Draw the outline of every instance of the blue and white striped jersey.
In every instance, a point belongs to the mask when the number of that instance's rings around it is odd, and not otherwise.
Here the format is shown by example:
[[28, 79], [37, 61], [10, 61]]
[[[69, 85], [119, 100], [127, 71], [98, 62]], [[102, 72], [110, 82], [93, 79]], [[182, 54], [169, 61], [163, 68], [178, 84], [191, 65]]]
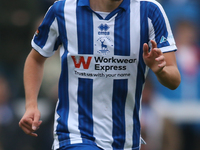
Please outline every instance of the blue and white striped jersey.
[[59, 99], [56, 108], [54, 130], [54, 149], [70, 144], [79, 143], [89, 143], [94, 144], [106, 150], [140, 150], [140, 123], [139, 119], [141, 96], [148, 69], [143, 60], [142, 56], [144, 43], [149, 43], [150, 40], [155, 40], [162, 52], [176, 51], [175, 43], [168, 20], [163, 9], [160, 4], [153, 0], [124, 0], [118, 8], [112, 12], [104, 19], [90, 8], [89, 0], [61, 0], [56, 2], [47, 12], [42, 23], [39, 28], [32, 41], [32, 47], [45, 57], [49, 57], [53, 55], [55, 50], [60, 46], [61, 65], [62, 69], [59, 84]]

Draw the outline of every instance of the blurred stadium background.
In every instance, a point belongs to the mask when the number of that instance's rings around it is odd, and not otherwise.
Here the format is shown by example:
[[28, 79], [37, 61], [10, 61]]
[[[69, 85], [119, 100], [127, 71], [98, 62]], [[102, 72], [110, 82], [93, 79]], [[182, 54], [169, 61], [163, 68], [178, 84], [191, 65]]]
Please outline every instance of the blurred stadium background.
[[[142, 129], [142, 135], [148, 144], [142, 146], [142, 150], [200, 150], [200, 39], [199, 35], [200, 31], [200, 0], [158, 0], [164, 8], [169, 19], [178, 48], [176, 55], [178, 64], [182, 77], [182, 82], [178, 89], [171, 91], [161, 86], [156, 80], [154, 75], [150, 71], [143, 94], [141, 121]], [[0, 0], [0, 150], [47, 150], [51, 149], [53, 139], [52, 135], [53, 125], [53, 117], [55, 104], [57, 100], [57, 83], [60, 71], [60, 61], [57, 53], [46, 62], [44, 78], [39, 97], [39, 108], [41, 111], [43, 123], [38, 131], [39, 137], [35, 138], [25, 135], [18, 125], [18, 123], [24, 112], [23, 66], [26, 58], [31, 49], [30, 41], [49, 6], [55, 1], [53, 0]]]

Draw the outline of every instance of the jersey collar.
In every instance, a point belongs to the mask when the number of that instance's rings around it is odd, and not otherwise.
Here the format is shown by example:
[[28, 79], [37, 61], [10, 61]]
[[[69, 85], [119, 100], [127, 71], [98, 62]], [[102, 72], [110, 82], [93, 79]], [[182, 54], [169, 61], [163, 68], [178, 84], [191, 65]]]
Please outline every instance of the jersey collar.
[[[123, 0], [123, 1], [118, 8], [121, 8], [125, 10], [126, 11], [127, 10], [130, 3], [130, 0]], [[90, 7], [90, 3], [89, 0], [78, 0], [78, 6], [85, 6]]]

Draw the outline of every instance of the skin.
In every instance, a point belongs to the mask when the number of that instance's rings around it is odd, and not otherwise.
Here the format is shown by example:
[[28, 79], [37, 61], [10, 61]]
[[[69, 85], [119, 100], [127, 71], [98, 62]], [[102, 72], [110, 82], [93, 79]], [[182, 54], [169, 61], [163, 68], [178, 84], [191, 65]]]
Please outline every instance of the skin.
[[123, 0], [90, 0], [90, 6], [93, 11], [99, 11], [106, 12], [110, 12], [114, 10], [121, 4]]
[[[42, 56], [36, 51], [32, 49], [26, 60], [24, 70], [24, 82], [26, 101], [26, 110], [24, 115], [20, 121], [19, 125], [26, 134], [36, 137], [39, 136], [34, 132], [38, 129], [42, 122], [40, 119], [40, 111], [38, 110], [37, 101], [38, 95], [42, 80], [43, 76], [44, 64], [46, 58]], [[143, 57], [146, 64], [156, 75], [161, 84], [171, 89], [176, 89], [180, 83], [180, 74], [177, 67], [175, 53], [173, 52], [165, 53], [163, 54], [160, 49], [158, 49], [155, 41], [151, 41], [152, 45], [152, 49], [149, 53], [149, 48], [146, 42], [143, 47]], [[94, 11], [98, 11], [111, 12], [119, 6], [123, 0], [90, 0], [91, 7]]]
[[159, 82], [166, 87], [172, 90], [176, 89], [179, 85], [181, 81], [181, 77], [177, 66], [175, 52], [171, 52], [165, 53], [163, 54], [159, 48], [157, 48], [157, 44], [155, 41], [151, 40], [152, 46], [152, 48], [150, 52], [148, 51], [149, 49], [149, 47], [147, 43], [146, 42], [143, 46], [143, 58], [145, 63], [155, 74], [156, 75]]
[[33, 132], [36, 131], [38, 129], [42, 122], [40, 119], [40, 111], [38, 110], [37, 101], [38, 95], [42, 80], [44, 67], [44, 63], [46, 59], [45, 57], [41, 56], [38, 52], [33, 49], [32, 50], [26, 60], [24, 68], [24, 83], [25, 91], [26, 107], [25, 105], [26, 110], [24, 115], [21, 120], [20, 119], [19, 125], [25, 133], [35, 137], [39, 136]]

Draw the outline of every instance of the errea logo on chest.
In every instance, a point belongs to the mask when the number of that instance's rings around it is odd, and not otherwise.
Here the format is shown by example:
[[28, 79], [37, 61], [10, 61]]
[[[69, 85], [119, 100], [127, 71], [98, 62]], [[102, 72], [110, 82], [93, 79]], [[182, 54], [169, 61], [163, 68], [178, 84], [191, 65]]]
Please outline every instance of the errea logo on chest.
[[110, 53], [110, 50], [114, 49], [113, 48], [113, 41], [111, 41], [112, 38], [111, 34], [113, 29], [112, 30], [112, 26], [111, 28], [108, 23], [101, 23], [96, 26], [96, 29], [98, 30], [95, 30], [97, 34], [96, 33], [95, 46], [96, 47], [95, 50], [98, 54], [104, 55], [104, 56]]
[[97, 27], [101, 30], [98, 32], [98, 35], [110, 35], [110, 31], [109, 33], [108, 30], [110, 27], [106, 24], [101, 24]]

